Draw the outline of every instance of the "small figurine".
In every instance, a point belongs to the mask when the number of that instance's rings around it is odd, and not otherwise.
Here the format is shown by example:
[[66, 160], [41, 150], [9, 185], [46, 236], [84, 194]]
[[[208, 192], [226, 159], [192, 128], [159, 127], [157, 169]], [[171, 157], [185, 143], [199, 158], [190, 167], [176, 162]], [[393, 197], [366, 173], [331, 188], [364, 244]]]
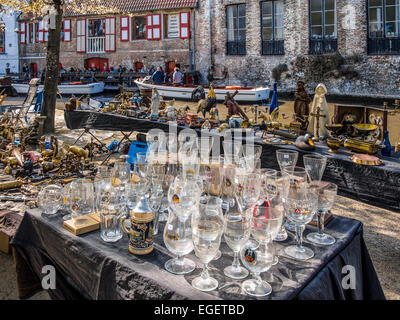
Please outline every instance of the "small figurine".
[[202, 125], [201, 128], [204, 130], [209, 130], [211, 129], [211, 125], [208, 119], [206, 119]]
[[203, 99], [199, 101], [198, 106], [197, 113], [202, 112], [204, 119], [206, 116], [206, 112], [210, 113], [210, 111], [211, 109], [216, 107], [216, 95], [212, 84], [210, 84], [208, 94], [207, 92], [207, 97], [205, 100]]
[[171, 104], [167, 106], [165, 111], [166, 117], [167, 117], [169, 121], [172, 121], [176, 120], [175, 107], [174, 109], [173, 103], [171, 106]]
[[210, 120], [219, 121], [219, 112], [217, 107], [213, 107], [210, 111]]
[[296, 116], [296, 121], [300, 122], [302, 124], [301, 129], [303, 130], [307, 130], [308, 125], [308, 121], [307, 118], [309, 114], [309, 105], [312, 100], [305, 90], [303, 81], [299, 80], [297, 83], [297, 88], [295, 92], [294, 112]]
[[153, 118], [158, 118], [158, 115], [160, 103], [160, 96], [156, 88], [153, 88], [152, 95], [151, 109], [151, 113], [150, 117]]
[[230, 129], [231, 128], [240, 128], [241, 124], [242, 124], [243, 120], [245, 120], [249, 122], [249, 119], [245, 113], [240, 107], [234, 99], [235, 95], [239, 92], [238, 91], [234, 91], [236, 92], [232, 95], [230, 95], [228, 91], [225, 97], [225, 103], [224, 103], [228, 109], [227, 121], [228, 121]]
[[310, 112], [311, 119], [308, 126], [308, 132], [312, 132], [316, 141], [320, 138], [324, 139], [329, 136], [329, 132], [326, 128], [326, 124], [329, 124], [330, 114], [328, 105], [325, 97], [327, 90], [324, 84], [318, 84], [316, 89], [314, 98], [311, 109], [311, 114]]

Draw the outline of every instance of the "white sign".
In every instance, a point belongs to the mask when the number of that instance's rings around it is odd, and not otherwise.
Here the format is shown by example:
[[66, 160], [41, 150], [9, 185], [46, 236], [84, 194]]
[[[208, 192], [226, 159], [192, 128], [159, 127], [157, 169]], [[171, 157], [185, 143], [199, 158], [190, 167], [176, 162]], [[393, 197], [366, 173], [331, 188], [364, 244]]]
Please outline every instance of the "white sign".
[[177, 14], [173, 14], [175, 15], [168, 15], [168, 38], [178, 38], [179, 36], [179, 15]]

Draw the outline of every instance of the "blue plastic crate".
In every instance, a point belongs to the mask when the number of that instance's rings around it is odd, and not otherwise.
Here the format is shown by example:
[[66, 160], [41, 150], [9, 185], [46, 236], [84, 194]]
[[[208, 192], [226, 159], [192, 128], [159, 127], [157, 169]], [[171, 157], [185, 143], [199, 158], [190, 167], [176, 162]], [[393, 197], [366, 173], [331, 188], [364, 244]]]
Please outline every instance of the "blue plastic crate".
[[147, 143], [143, 142], [132, 141], [128, 154], [127, 162], [131, 164], [137, 164], [137, 153], [142, 152], [147, 152], [148, 148], [148, 147]]

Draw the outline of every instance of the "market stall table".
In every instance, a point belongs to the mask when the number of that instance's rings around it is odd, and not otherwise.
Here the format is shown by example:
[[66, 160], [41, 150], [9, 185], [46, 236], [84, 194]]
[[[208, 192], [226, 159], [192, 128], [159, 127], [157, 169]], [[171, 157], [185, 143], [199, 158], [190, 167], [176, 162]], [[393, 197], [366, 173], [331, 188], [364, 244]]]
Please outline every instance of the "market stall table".
[[[27, 297], [41, 289], [42, 267], [46, 265], [54, 265], [56, 272], [56, 289], [47, 291], [53, 299], [210, 299], [255, 299], [242, 291], [240, 285], [243, 280], [233, 280], [223, 275], [223, 268], [232, 264], [233, 254], [224, 241], [221, 245], [222, 257], [210, 263], [210, 274], [219, 281], [218, 289], [207, 293], [196, 290], [191, 285], [191, 281], [201, 273], [199, 261], [193, 252], [187, 256], [197, 262], [198, 269], [187, 275], [173, 275], [165, 270], [164, 263], [173, 256], [164, 245], [162, 237], [164, 224], [160, 225], [159, 234], [154, 237], [155, 250], [146, 256], [136, 256], [129, 253], [127, 235], [115, 243], [106, 243], [101, 240], [98, 230], [78, 237], [62, 228], [62, 218], [60, 214], [51, 218], [43, 216], [37, 208], [26, 212], [19, 228], [12, 241], [16, 261], [17, 277], [20, 296]], [[385, 298], [362, 236], [363, 227], [361, 222], [347, 218], [336, 216], [325, 229], [338, 240], [334, 245], [327, 247], [317, 247], [305, 242], [306, 246], [311, 247], [315, 252], [315, 257], [306, 262], [296, 261], [284, 255], [283, 247], [294, 243], [293, 234], [283, 243], [276, 244], [280, 262], [261, 276], [272, 284], [273, 291], [271, 295], [260, 299], [380, 299]], [[342, 269], [345, 265], [355, 267], [355, 289], [343, 289], [342, 284], [343, 274]], [[316, 228], [308, 226], [304, 235]]]

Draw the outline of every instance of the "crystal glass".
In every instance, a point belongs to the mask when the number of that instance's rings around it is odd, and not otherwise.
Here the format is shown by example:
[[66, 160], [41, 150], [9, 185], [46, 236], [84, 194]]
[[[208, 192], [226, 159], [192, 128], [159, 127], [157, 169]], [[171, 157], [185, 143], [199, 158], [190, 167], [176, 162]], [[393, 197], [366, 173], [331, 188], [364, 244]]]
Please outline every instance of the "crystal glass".
[[[304, 167], [295, 167], [291, 168], [287, 167], [283, 169], [282, 174], [287, 176], [289, 177], [290, 185], [295, 188], [298, 183], [307, 182], [308, 175]], [[291, 220], [290, 216], [285, 217], [287, 218], [285, 224], [285, 228], [290, 231], [295, 232], [295, 223]]]
[[261, 161], [262, 145], [246, 144], [243, 146], [244, 162], [246, 169], [246, 171], [252, 173], [261, 168]]
[[77, 179], [71, 182], [70, 196], [70, 208], [73, 222], [77, 225], [86, 223], [87, 221], [86, 215], [94, 211], [94, 191], [93, 184], [91, 181], [83, 179]]
[[114, 187], [111, 183], [107, 183], [99, 192], [99, 213], [101, 225], [100, 226], [100, 236], [104, 242], [115, 242], [122, 238], [123, 235], [121, 225], [121, 220], [125, 213], [123, 209], [123, 204], [121, 200], [122, 196], [118, 188]]
[[184, 218], [182, 215], [178, 215], [170, 206], [168, 219], [165, 225], [163, 239], [168, 250], [177, 256], [177, 258], [168, 260], [165, 264], [165, 269], [174, 274], [186, 274], [192, 272], [195, 268], [195, 263], [191, 260], [183, 256], [188, 255], [193, 249], [193, 245], [191, 223], [191, 219]]
[[311, 181], [321, 181], [322, 179], [323, 173], [324, 173], [327, 161], [327, 157], [325, 156], [320, 155], [316, 154], [308, 154], [303, 156], [303, 160], [305, 169], [310, 180]]
[[242, 142], [238, 140], [235, 140], [229, 139], [223, 141], [223, 146], [225, 163], [229, 164], [233, 164], [238, 163], [239, 160], [242, 154]]
[[63, 188], [57, 185], [49, 185], [42, 188], [39, 193], [37, 199], [38, 204], [38, 208], [46, 215], [51, 216], [57, 213], [57, 211], [61, 209], [63, 205]]
[[298, 158], [299, 153], [298, 152], [294, 150], [279, 149], [277, 150], [276, 151], [276, 155], [279, 166], [281, 171], [285, 168], [292, 168], [292, 169], [296, 166]]
[[215, 279], [209, 276], [208, 268], [208, 264], [215, 256], [219, 249], [224, 228], [224, 220], [220, 210], [217, 207], [215, 211], [214, 201], [218, 202], [216, 199], [210, 198], [207, 204], [200, 204], [199, 210], [194, 212], [192, 216], [192, 236], [195, 253], [196, 255], [204, 265], [202, 275], [192, 280], [192, 286], [197, 289], [203, 291], [210, 291], [216, 289], [218, 286], [218, 281]]
[[251, 229], [251, 217], [250, 210], [245, 211], [239, 204], [235, 194], [233, 203], [230, 203], [228, 210], [224, 217], [225, 221], [224, 238], [229, 247], [234, 251], [234, 259], [232, 265], [225, 268], [223, 273], [227, 276], [234, 279], [242, 279], [248, 276], [248, 271], [240, 265], [239, 254], [241, 247], [249, 240]]
[[158, 234], [159, 220], [160, 210], [163, 192], [161, 185], [153, 185], [151, 188], [149, 202], [152, 209], [154, 213], [153, 232], [154, 236]]
[[334, 244], [336, 240], [333, 236], [329, 235], [324, 232], [324, 217], [327, 212], [331, 209], [335, 201], [337, 193], [338, 188], [336, 184], [328, 182], [322, 181], [319, 181], [311, 183], [311, 188], [314, 188], [318, 195], [318, 208], [317, 212], [318, 224], [318, 232], [309, 233], [306, 238], [311, 242], [315, 244], [322, 245], [330, 245]]
[[272, 292], [272, 288], [267, 282], [262, 280], [259, 274], [266, 271], [273, 265], [274, 257], [274, 253], [272, 240], [279, 231], [282, 223], [283, 209], [278, 206], [272, 206], [267, 203], [265, 204], [256, 206], [253, 212], [251, 233], [260, 245], [256, 247], [250, 244], [246, 244], [241, 250], [240, 257], [243, 264], [253, 275], [254, 279], [245, 280], [242, 284], [242, 289], [252, 296], [264, 296], [268, 295]]
[[200, 169], [200, 160], [197, 155], [198, 154], [194, 154], [187, 156], [183, 156], [179, 159], [181, 159], [182, 167], [182, 175], [184, 179], [193, 179], [198, 177]]
[[299, 260], [308, 260], [314, 256], [314, 252], [309, 248], [302, 246], [303, 234], [306, 224], [308, 224], [311, 220], [318, 207], [318, 196], [314, 189], [310, 187], [307, 182], [299, 182], [295, 184], [289, 182], [290, 185], [288, 195], [284, 204], [286, 215], [295, 223], [296, 235], [296, 245], [287, 247], [285, 249], [285, 253], [292, 258]]
[[115, 186], [120, 193], [124, 197], [120, 199], [125, 202], [124, 195], [125, 197], [125, 186], [132, 181], [131, 180], [130, 164], [125, 162], [114, 162], [114, 167], [111, 174], [111, 182], [114, 188]]
[[210, 136], [203, 136], [198, 139], [198, 144], [199, 144], [198, 148], [199, 152], [200, 162], [208, 162], [210, 155], [210, 153], [213, 147], [214, 141], [214, 137]]
[[148, 153], [146, 152], [140, 152], [138, 153], [137, 154], [137, 171], [140, 177], [145, 177], [147, 173], [147, 161]]
[[[64, 185], [62, 192], [63, 196], [63, 204], [62, 209], [66, 212], [70, 212], [70, 197], [71, 183]], [[72, 217], [71, 213], [66, 213], [68, 214], [63, 215], [63, 220], [66, 221], [71, 219]]]
[[204, 164], [203, 165], [204, 174], [205, 178], [205, 188], [206, 192], [208, 195], [217, 196], [221, 196], [221, 186], [222, 182], [221, 171], [221, 167], [220, 158], [218, 157], [214, 157], [210, 158], [208, 163]]

